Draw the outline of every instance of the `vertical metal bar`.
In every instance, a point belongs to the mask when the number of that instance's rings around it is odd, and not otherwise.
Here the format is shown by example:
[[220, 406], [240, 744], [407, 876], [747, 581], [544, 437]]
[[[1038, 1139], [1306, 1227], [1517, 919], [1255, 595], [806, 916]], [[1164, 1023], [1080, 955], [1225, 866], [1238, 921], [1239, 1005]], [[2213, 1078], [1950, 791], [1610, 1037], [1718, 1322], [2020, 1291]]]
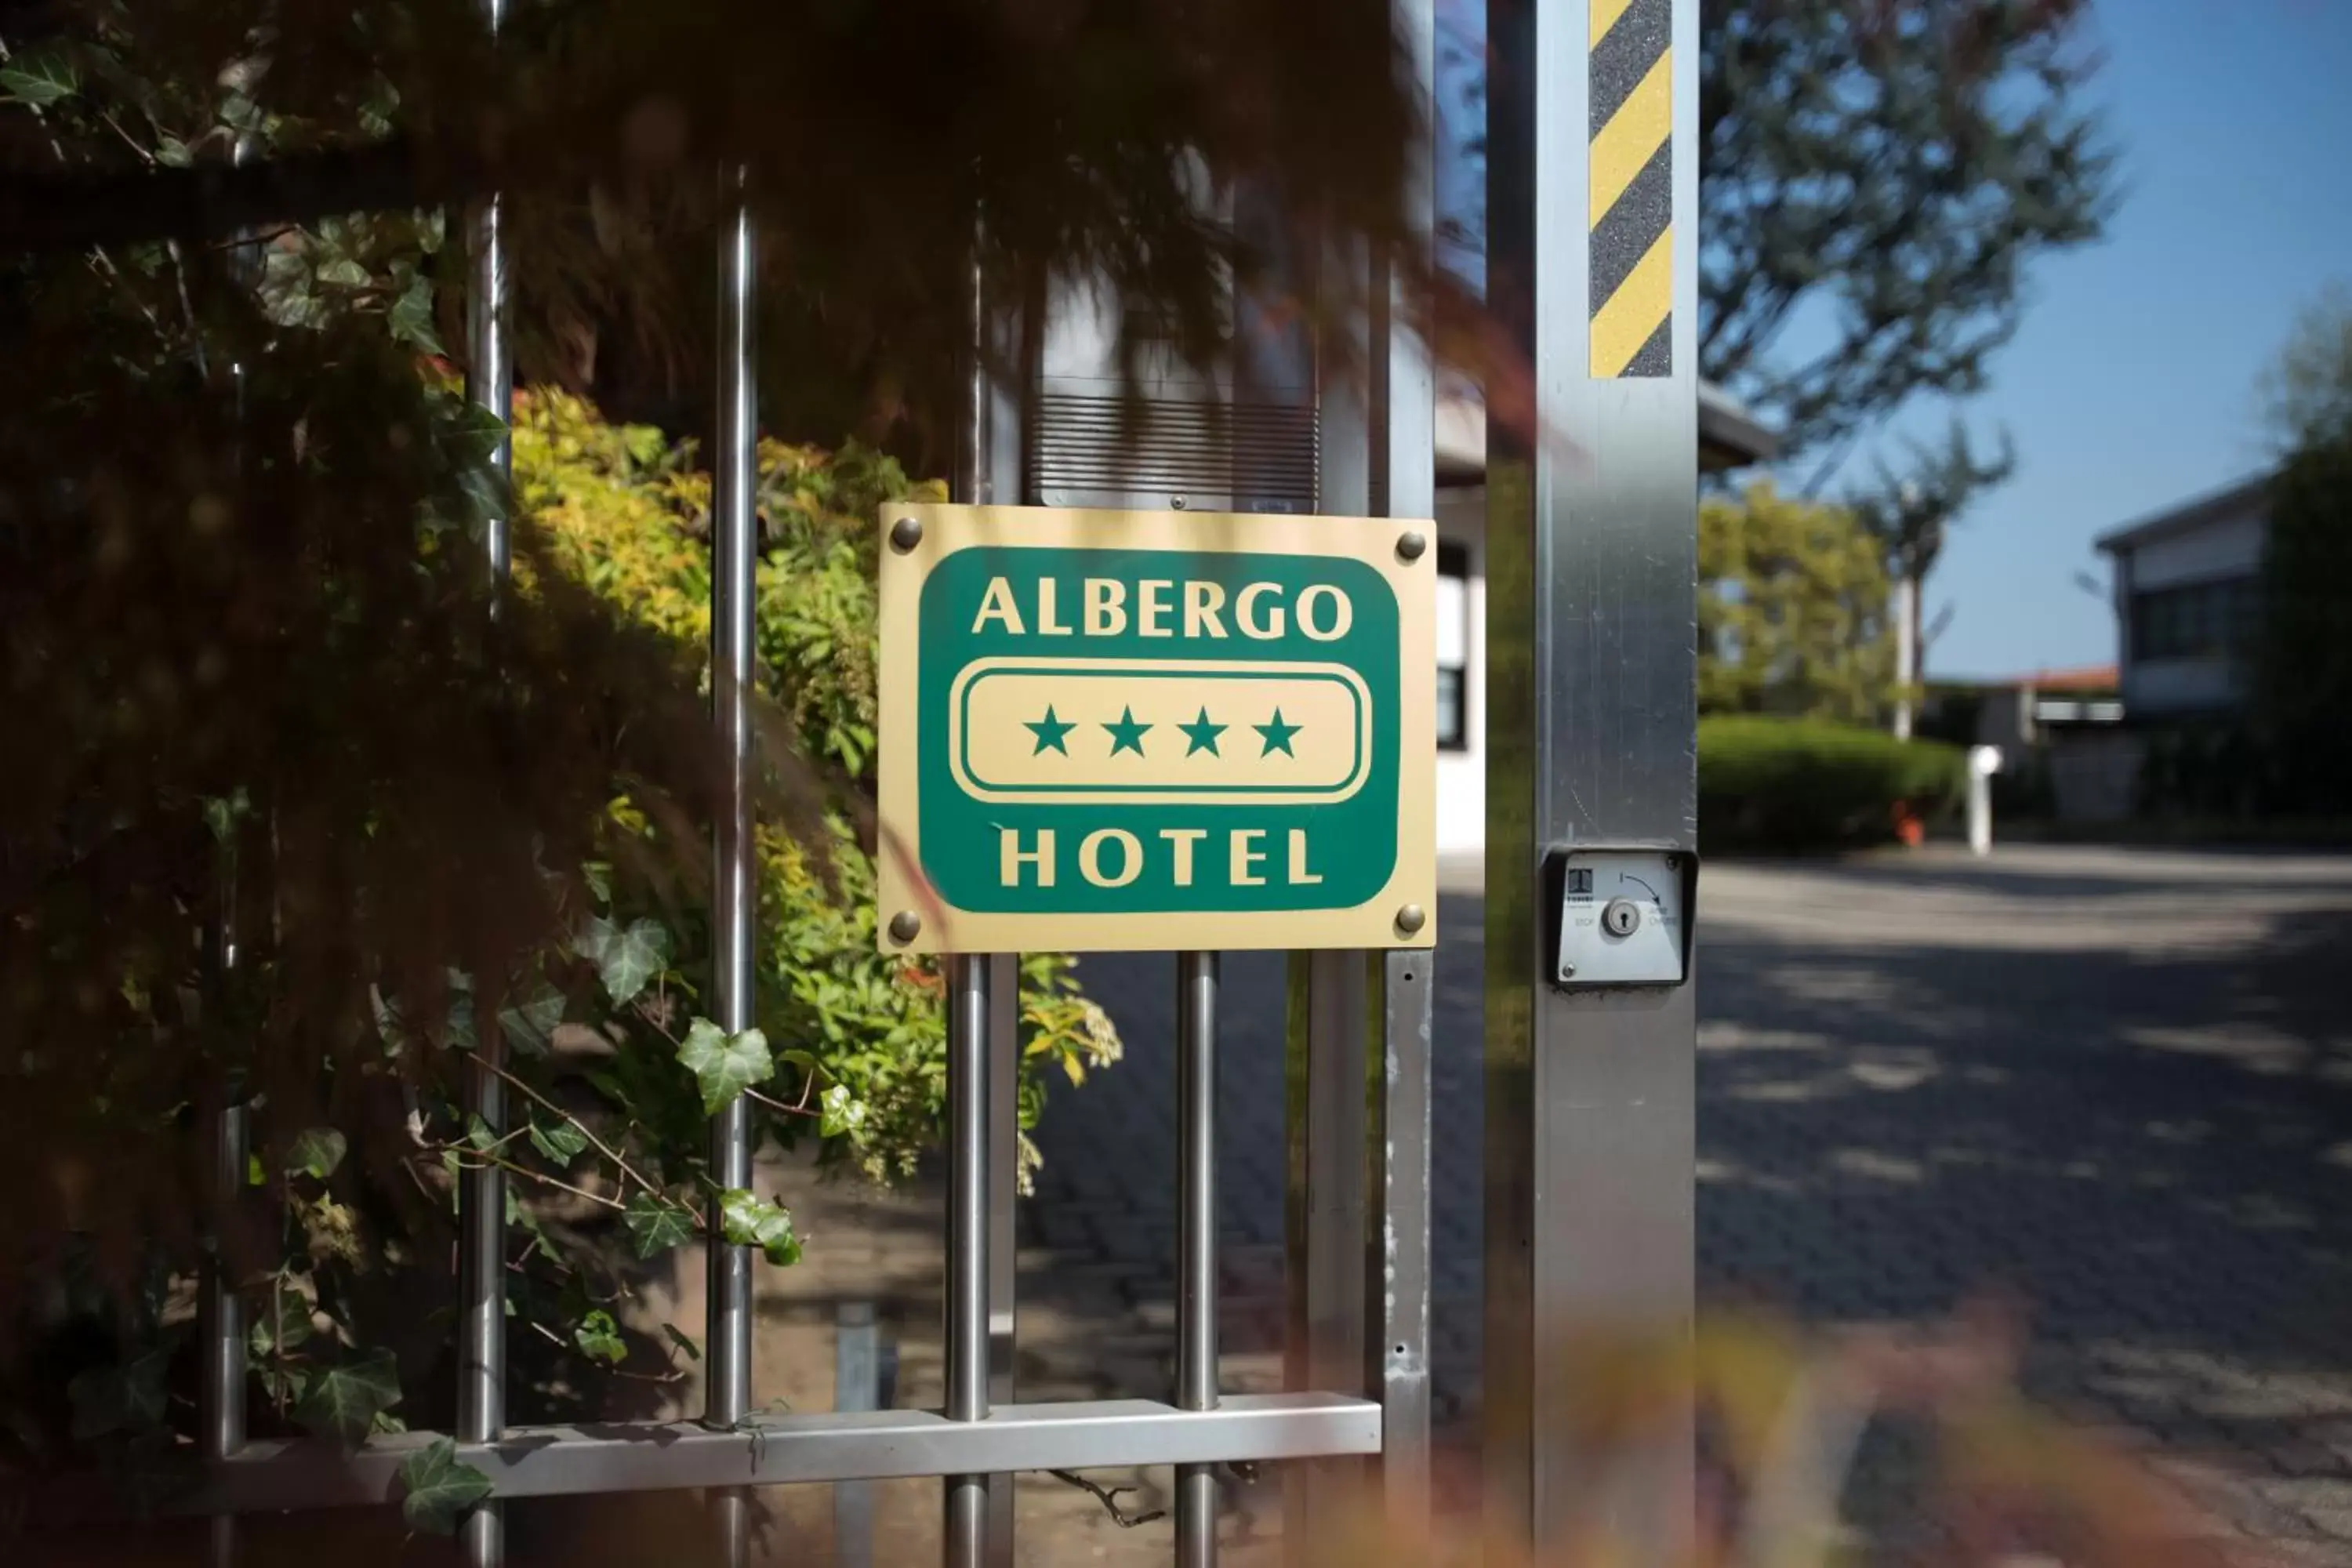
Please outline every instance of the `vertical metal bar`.
[[[880, 1408], [880, 1355], [875, 1310], [872, 1301], [844, 1301], [836, 1308], [835, 1380], [835, 1410], [839, 1413], [868, 1412]], [[874, 1484], [869, 1481], [836, 1482], [834, 1489], [834, 1561], [837, 1568], [870, 1568], [873, 1553]]]
[[[988, 1395], [992, 1402], [1010, 1403], [1014, 1396], [1017, 1258], [1019, 1011], [1019, 955], [995, 954], [987, 957], [990, 1002], [985, 1030], [990, 1085], [986, 1102], [988, 1191]], [[975, 253], [969, 277], [968, 332], [951, 493], [958, 502], [984, 505], [1018, 493], [1017, 456], [1008, 456], [1006, 437], [1018, 424], [1017, 409], [1009, 409], [988, 351], [1001, 344], [1006, 324], [992, 308], [985, 272], [978, 254], [986, 230], [975, 224]], [[1014, 1486], [1010, 1476], [989, 1479], [986, 1489], [985, 1561], [1009, 1568], [1014, 1554]]]
[[[988, 1096], [988, 1386], [991, 1404], [1012, 1404], [1015, 1397], [1018, 1164], [1019, 1159], [1019, 954], [992, 954], [989, 958]], [[1014, 1560], [1015, 1478], [1009, 1474], [989, 1478], [986, 1561], [992, 1568], [1010, 1568]]]
[[[1365, 1310], [1364, 1289], [1367, 1022], [1364, 954], [1352, 950], [1294, 953], [1291, 964], [1286, 1098], [1288, 1167], [1286, 1187], [1286, 1387], [1349, 1394], [1363, 1393]], [[1328, 1459], [1297, 1462], [1284, 1469], [1285, 1540], [1294, 1561], [1310, 1553], [1335, 1531], [1363, 1470], [1359, 1460]]]
[[[981, 1421], [988, 1412], [989, 1163], [988, 1152], [990, 963], [985, 955], [958, 955], [949, 958], [949, 1130], [948, 1237], [944, 1337], [945, 1415], [954, 1421]], [[961, 1474], [946, 1479], [943, 1558], [949, 1568], [979, 1568], [985, 1557], [989, 1477]]]
[[[989, 1398], [1009, 1404], [1014, 1399], [1017, 1259], [1019, 1012], [1019, 955], [995, 954], [988, 956], [990, 1001], [987, 1026], [989, 1090], [987, 1104]], [[984, 505], [1018, 493], [1017, 458], [1008, 458], [1003, 426], [1018, 424], [1017, 413], [1008, 410], [989, 350], [1002, 347], [1007, 325], [992, 307], [987, 277], [979, 252], [986, 239], [984, 224], [975, 223], [975, 253], [969, 277], [967, 342], [951, 494], [958, 502]], [[1014, 1555], [1014, 1482], [1008, 1477], [991, 1479], [987, 1487], [986, 1561], [998, 1568], [1010, 1568]]]
[[[1363, 1393], [1367, 1023], [1366, 956], [1359, 951], [1293, 953], [1289, 974], [1286, 1112], [1288, 1165], [1286, 1191], [1286, 1387], [1352, 1394]], [[1358, 319], [1334, 329], [1353, 338], [1344, 353], [1318, 343], [1318, 507], [1328, 514], [1360, 517], [1371, 510], [1378, 417], [1365, 383], [1338, 371], [1351, 362], [1358, 369], [1370, 361], [1370, 322]], [[1285, 1538], [1294, 1560], [1330, 1538], [1364, 1470], [1359, 1460], [1316, 1460], [1285, 1468]], [[1322, 257], [1327, 275], [1367, 266], [1361, 246], [1334, 245]]]
[[[248, 1144], [247, 1111], [240, 1085], [225, 1084], [225, 1100], [215, 1116], [214, 1152], [208, 1194], [212, 1250], [205, 1268], [200, 1421], [202, 1457], [210, 1464], [227, 1460], [246, 1440], [247, 1355], [243, 1309], [229, 1266], [229, 1218], [236, 1197], [246, 1183]], [[224, 912], [217, 949], [219, 965], [224, 972], [236, 966], [234, 926], [234, 849], [224, 852]], [[237, 1558], [237, 1521], [224, 1513], [210, 1521], [210, 1561], [215, 1568], [228, 1568]]]
[[[719, 289], [717, 443], [714, 450], [711, 666], [714, 727], [724, 773], [721, 805], [714, 828], [714, 1021], [730, 1034], [752, 1026], [754, 1005], [753, 935], [756, 911], [749, 695], [753, 682], [757, 536], [756, 223], [749, 203], [749, 171], [738, 164], [723, 173]], [[749, 1415], [751, 1397], [751, 1289], [750, 1250], [722, 1239], [713, 1198], [708, 1256], [705, 1422], [717, 1427], [736, 1426]], [[711, 1119], [710, 1178], [721, 1190], [750, 1186], [751, 1152], [747, 1103], [740, 1097]], [[750, 1492], [735, 1488], [714, 1496], [715, 1522], [726, 1563], [740, 1568], [749, 1552]]]
[[[463, 1173], [459, 1188], [457, 1437], [464, 1442], [488, 1442], [499, 1435], [505, 1424], [506, 1303], [504, 1258], [507, 1188], [504, 1170], [487, 1162]], [[491, 458], [499, 484], [498, 503], [485, 521], [485, 546], [494, 590], [503, 589], [511, 563], [510, 525], [506, 499], [511, 473], [512, 359], [508, 272], [501, 198], [495, 191], [473, 205], [467, 215], [468, 286], [467, 298], [467, 398], [499, 420], [499, 431]], [[461, 1090], [467, 1110], [496, 1136], [506, 1129], [503, 1032], [494, 1023], [480, 1030]], [[496, 1568], [505, 1557], [503, 1504], [492, 1498], [473, 1510], [462, 1526], [462, 1551], [470, 1568]], [[504, 0], [478, 0], [486, 24], [495, 37], [502, 22]]]
[[[1218, 953], [1189, 951], [1176, 957], [1180, 1214], [1178, 1347], [1175, 1403], [1181, 1410], [1213, 1410], [1219, 1402], [1219, 1353], [1216, 1153], [1215, 1135], [1217, 999], [1220, 976]], [[1217, 1492], [1213, 1466], [1196, 1464], [1178, 1467], [1176, 1478], [1176, 1560], [1181, 1568], [1213, 1568], [1217, 1556]]]
[[1430, 1180], [1433, 952], [1404, 951], [1383, 954], [1381, 1090], [1373, 1140], [1380, 1223], [1370, 1245], [1367, 1289], [1377, 1312], [1367, 1374], [1382, 1405], [1381, 1489], [1386, 1513], [1401, 1542], [1422, 1539], [1429, 1522], [1431, 1386], [1429, 1366], [1431, 1223]]
[[[1580, 1447], [1576, 1381], [1564, 1347], [1610, 1334], [1668, 1343], [1689, 1334], [1694, 1287], [1694, 989], [1566, 994], [1545, 981], [1551, 920], [1542, 906], [1540, 860], [1548, 845], [1630, 843], [1688, 849], [1694, 839], [1698, 0], [1627, 6], [1584, 0], [1493, 0], [1489, 46], [1489, 310], [1535, 377], [1532, 424], [1489, 414], [1488, 570], [1485, 1440], [1490, 1534], [1506, 1551], [1554, 1550], [1568, 1537], [1627, 1563], [1687, 1561], [1694, 1510], [1692, 1433], [1686, 1419], [1662, 1418], [1637, 1441]], [[1626, 98], [1628, 69], [1667, 84], [1666, 139], [1651, 155], [1667, 178], [1633, 184], [1596, 227], [1591, 221], [1596, 91], [1643, 115], [1654, 98]]]
[[[1377, 1222], [1368, 1227], [1366, 1294], [1371, 1306], [1366, 1376], [1382, 1405], [1381, 1493], [1395, 1541], [1425, 1540], [1431, 1509], [1431, 1108], [1434, 952], [1386, 952], [1380, 961], [1381, 1037], [1368, 1175]], [[1376, 385], [1378, 499], [1389, 517], [1434, 520], [1435, 381], [1432, 355], [1421, 331], [1427, 301], [1414, 296], [1411, 267], [1384, 278], [1373, 357], [1382, 374]], [[1424, 135], [1409, 152], [1406, 203], [1414, 263], [1434, 263], [1435, 9], [1433, 0], [1395, 0], [1397, 25], [1425, 121]]]

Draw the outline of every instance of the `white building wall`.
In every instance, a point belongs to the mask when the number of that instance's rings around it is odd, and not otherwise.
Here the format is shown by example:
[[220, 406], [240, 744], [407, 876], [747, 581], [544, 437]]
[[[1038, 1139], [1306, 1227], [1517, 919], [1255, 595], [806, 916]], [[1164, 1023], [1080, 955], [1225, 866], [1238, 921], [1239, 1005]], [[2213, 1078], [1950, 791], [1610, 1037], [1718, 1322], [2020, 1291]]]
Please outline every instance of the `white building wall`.
[[2188, 584], [2252, 575], [2260, 569], [2266, 529], [2260, 510], [2250, 510], [2131, 549], [2131, 586], [2137, 591], [2148, 591]]

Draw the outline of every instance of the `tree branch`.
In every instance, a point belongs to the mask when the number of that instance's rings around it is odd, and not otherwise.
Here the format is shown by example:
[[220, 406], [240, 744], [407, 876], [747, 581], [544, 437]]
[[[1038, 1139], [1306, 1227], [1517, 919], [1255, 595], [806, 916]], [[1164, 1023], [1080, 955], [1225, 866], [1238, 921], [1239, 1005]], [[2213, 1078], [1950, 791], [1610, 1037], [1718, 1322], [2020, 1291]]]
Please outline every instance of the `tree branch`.
[[456, 205], [493, 186], [492, 172], [474, 162], [422, 153], [404, 138], [359, 147], [295, 153], [238, 165], [221, 163], [102, 174], [12, 174], [0, 177], [0, 247], [28, 250], [75, 249], [169, 238], [222, 241], [255, 227], [306, 224], [346, 213]]
[[1132, 1529], [1167, 1517], [1167, 1510], [1162, 1508], [1130, 1516], [1122, 1510], [1118, 1500], [1120, 1496], [1137, 1490], [1134, 1487], [1105, 1488], [1072, 1471], [1055, 1469], [1046, 1472], [1055, 1479], [1087, 1492], [1098, 1500], [1115, 1521], [1123, 1529]]

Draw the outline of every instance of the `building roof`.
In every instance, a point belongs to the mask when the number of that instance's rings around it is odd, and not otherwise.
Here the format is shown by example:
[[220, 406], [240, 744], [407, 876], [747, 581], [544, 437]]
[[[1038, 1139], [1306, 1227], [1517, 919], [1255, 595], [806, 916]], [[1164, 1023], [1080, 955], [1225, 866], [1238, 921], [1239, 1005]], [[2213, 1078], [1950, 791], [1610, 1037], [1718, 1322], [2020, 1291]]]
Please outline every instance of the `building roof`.
[[2097, 536], [2093, 542], [2095, 549], [2109, 553], [2124, 552], [2238, 514], [2260, 500], [2275, 475], [2275, 470], [2266, 469]]
[[[1712, 383], [1700, 383], [1698, 405], [1701, 466], [1711, 470], [1734, 468], [1775, 456], [1779, 439], [1737, 399]], [[1476, 389], [1459, 384], [1441, 389], [1436, 409], [1436, 479], [1441, 485], [1473, 485], [1484, 480], [1486, 458], [1486, 416], [1482, 400]]]
[[1998, 683], [2047, 692], [2077, 691], [2106, 692], [2117, 689], [2120, 682], [2119, 668], [2112, 663], [2100, 665], [2042, 670]]

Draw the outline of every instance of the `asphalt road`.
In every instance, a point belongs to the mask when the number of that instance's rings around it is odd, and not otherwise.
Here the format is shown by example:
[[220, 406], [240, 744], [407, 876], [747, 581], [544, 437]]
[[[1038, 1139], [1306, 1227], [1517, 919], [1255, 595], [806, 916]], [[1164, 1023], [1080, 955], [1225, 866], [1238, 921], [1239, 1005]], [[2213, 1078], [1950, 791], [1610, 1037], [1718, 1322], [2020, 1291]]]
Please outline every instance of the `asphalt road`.
[[[2029, 1312], [2028, 1391], [2073, 1417], [2116, 1427], [2242, 1532], [2299, 1562], [2352, 1559], [2352, 858], [2015, 847], [1981, 861], [1937, 850], [1850, 862], [1709, 867], [1700, 901], [1698, 1258], [1703, 1307], [1765, 1302], [1816, 1326], [1931, 1322], [1990, 1289]], [[1131, 1320], [1118, 1343], [1149, 1347], [1167, 1329], [1174, 1222], [1171, 967], [1165, 957], [1097, 956], [1081, 973], [1123, 1027], [1129, 1060], [1080, 1090], [1055, 1095], [1036, 1137], [1047, 1161], [1027, 1217], [1023, 1330], [1072, 1282], [1116, 1280]], [[1227, 958], [1220, 1141], [1228, 1381], [1255, 1385], [1273, 1375], [1281, 1244], [1283, 965], [1278, 954]], [[1479, 1253], [1478, 899], [1443, 903], [1433, 1162], [1440, 1417], [1460, 1421], [1476, 1405]], [[1900, 1534], [1901, 1488], [1868, 1483], [1846, 1500], [1864, 1530]], [[1114, 1380], [1160, 1394], [1158, 1356], [1139, 1354]], [[1864, 1472], [1899, 1470], [1898, 1457], [1865, 1455]]]

